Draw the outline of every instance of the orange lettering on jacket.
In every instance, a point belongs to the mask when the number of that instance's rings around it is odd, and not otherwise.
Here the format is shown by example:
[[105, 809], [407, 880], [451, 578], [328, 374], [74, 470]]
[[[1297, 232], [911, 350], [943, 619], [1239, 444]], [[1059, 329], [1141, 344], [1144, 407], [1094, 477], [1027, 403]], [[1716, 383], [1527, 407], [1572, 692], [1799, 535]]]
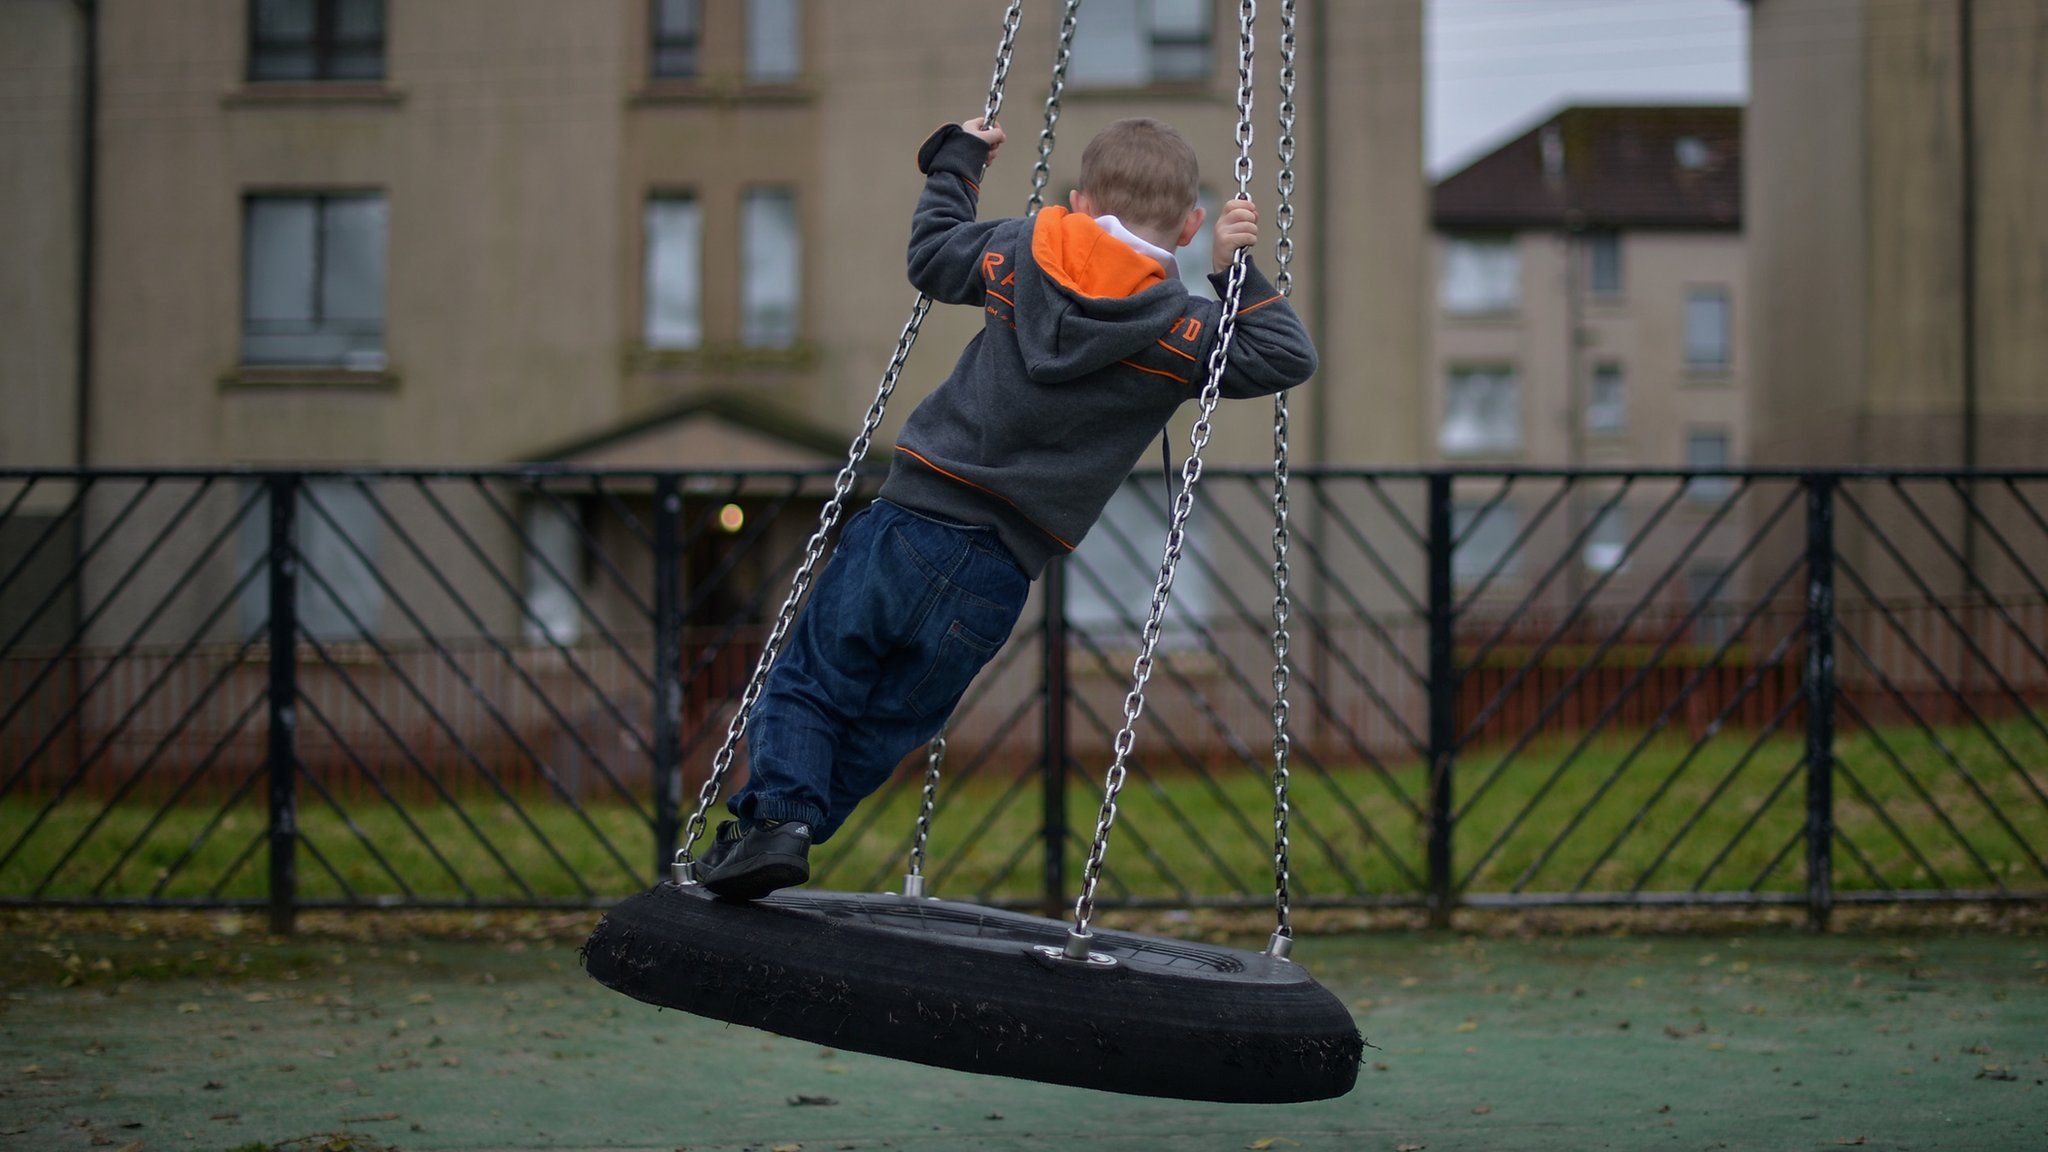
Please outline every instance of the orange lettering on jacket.
[[1005, 259], [1002, 253], [994, 250], [985, 252], [982, 263], [985, 277], [990, 280], [997, 280], [997, 269], [1004, 265]]

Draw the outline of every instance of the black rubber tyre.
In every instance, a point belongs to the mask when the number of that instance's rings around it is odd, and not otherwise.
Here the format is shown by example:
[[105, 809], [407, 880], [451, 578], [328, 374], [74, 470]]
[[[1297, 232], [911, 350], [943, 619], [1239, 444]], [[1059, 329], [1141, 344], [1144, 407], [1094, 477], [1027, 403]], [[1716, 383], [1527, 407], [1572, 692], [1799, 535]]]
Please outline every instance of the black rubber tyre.
[[698, 886], [664, 884], [620, 903], [602, 919], [582, 951], [587, 972], [606, 986], [642, 1001], [826, 1045], [937, 1066], [1140, 1095], [1229, 1102], [1295, 1102], [1342, 1096], [1354, 1086], [1364, 1043], [1345, 1007], [1298, 965], [1252, 952], [1113, 932], [1098, 932], [1093, 949], [1116, 963], [1086, 964], [1046, 956], [1035, 949], [1065, 943], [1067, 923], [955, 902], [877, 894], [789, 891], [755, 903], [720, 901]]

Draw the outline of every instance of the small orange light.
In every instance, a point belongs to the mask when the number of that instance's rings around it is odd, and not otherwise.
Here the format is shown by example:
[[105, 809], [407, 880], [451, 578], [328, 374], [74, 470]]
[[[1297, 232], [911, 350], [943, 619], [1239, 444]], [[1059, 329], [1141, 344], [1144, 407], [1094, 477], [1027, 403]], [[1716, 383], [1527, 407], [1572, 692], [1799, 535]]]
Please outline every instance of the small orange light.
[[745, 514], [743, 509], [736, 504], [727, 503], [719, 512], [719, 524], [726, 533], [738, 533], [745, 524]]

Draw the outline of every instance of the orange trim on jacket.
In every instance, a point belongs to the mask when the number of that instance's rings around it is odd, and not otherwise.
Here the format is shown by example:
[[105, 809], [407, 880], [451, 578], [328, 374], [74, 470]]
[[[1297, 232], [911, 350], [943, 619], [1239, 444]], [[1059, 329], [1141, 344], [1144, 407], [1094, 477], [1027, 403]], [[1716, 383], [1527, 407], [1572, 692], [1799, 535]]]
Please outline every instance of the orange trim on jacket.
[[[943, 476], [1000, 500], [1022, 514], [1022, 509], [1004, 495], [950, 471], [928, 459], [899, 441], [896, 448]], [[1070, 552], [1075, 549], [1075, 545], [1033, 521], [1027, 516], [1025, 520]]]

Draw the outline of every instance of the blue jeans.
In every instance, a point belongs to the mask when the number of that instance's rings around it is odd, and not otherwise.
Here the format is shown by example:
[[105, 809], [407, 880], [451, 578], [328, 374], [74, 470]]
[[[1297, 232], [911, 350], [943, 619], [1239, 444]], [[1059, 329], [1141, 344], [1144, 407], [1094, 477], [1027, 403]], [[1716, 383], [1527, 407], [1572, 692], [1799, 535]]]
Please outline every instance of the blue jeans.
[[727, 805], [742, 821], [795, 820], [811, 824], [814, 840], [822, 842], [841, 826], [857, 804], [881, 786], [904, 757], [927, 742], [942, 728], [972, 680], [1008, 639], [1029, 593], [1030, 580], [998, 540], [995, 529], [946, 523], [879, 500], [850, 520], [767, 678], [748, 725], [750, 777]]

